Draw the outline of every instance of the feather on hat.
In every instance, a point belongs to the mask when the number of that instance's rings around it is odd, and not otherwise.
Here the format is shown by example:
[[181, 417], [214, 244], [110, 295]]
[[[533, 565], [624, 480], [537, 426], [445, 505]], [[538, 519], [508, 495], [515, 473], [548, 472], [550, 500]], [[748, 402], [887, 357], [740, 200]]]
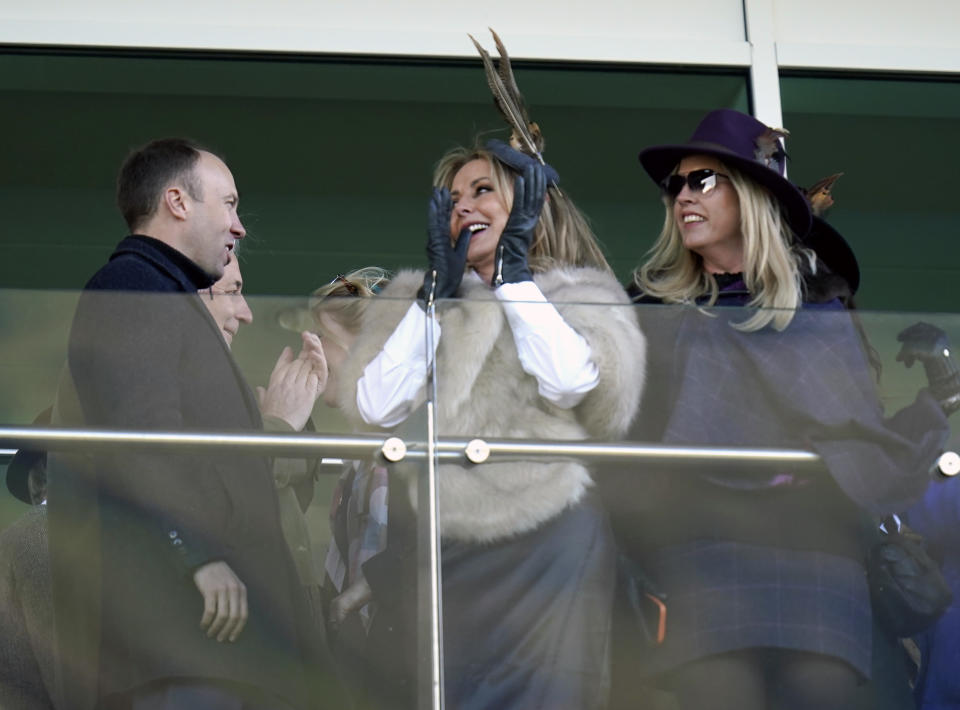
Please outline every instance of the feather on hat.
[[808, 234], [801, 240], [803, 244], [813, 250], [830, 271], [844, 279], [849, 285], [851, 294], [855, 294], [860, 284], [860, 271], [855, 253], [843, 236], [823, 218], [824, 212], [833, 205], [832, 188], [843, 173], [836, 173], [817, 182], [805, 191], [810, 203], [813, 214], [812, 226]]

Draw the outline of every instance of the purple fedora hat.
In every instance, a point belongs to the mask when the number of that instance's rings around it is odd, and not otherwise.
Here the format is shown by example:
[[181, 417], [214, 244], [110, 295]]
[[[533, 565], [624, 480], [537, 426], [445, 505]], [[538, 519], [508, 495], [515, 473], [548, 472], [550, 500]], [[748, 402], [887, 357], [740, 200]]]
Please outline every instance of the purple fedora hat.
[[814, 215], [810, 231], [800, 242], [813, 250], [830, 271], [846, 280], [851, 290], [851, 294], [855, 294], [860, 284], [860, 271], [857, 259], [853, 250], [841, 234], [832, 226], [822, 218]]
[[804, 195], [784, 177], [786, 156], [781, 139], [774, 135], [769, 127], [751, 116], [731, 109], [720, 109], [709, 112], [701, 121], [688, 142], [681, 144], [654, 146], [644, 149], [639, 155], [640, 162], [657, 185], [674, 170], [683, 157], [699, 154], [711, 156], [747, 175], [769, 190], [782, 207], [789, 225], [798, 237], [806, 235], [811, 226], [811, 210]]

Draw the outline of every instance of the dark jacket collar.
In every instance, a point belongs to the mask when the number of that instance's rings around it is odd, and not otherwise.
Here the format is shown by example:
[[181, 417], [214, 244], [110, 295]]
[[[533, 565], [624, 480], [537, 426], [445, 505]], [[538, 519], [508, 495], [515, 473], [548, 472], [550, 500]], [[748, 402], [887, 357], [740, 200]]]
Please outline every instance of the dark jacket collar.
[[[817, 273], [813, 274], [806, 269], [802, 269], [803, 289], [803, 302], [805, 306], [827, 304], [832, 307], [845, 305], [851, 300], [850, 288], [845, 280], [829, 271], [823, 264], [819, 262]], [[751, 295], [744, 282], [742, 273], [723, 273], [715, 275], [719, 291], [715, 306], [743, 306], [749, 302]], [[635, 282], [631, 282], [626, 289], [633, 302], [639, 304], [662, 303], [661, 299], [650, 296], [641, 291]], [[707, 296], [698, 300], [698, 304], [706, 303]]]
[[134, 234], [123, 239], [118, 245], [110, 258], [112, 260], [125, 254], [135, 254], [147, 260], [179, 282], [185, 291], [194, 291], [211, 287], [217, 279], [204, 272], [198, 265], [181, 252], [162, 241], [145, 235]]
[[[715, 306], [741, 306], [746, 305], [752, 296], [746, 286], [742, 273], [724, 273], [713, 274], [718, 287], [718, 296]], [[697, 303], [705, 303], [707, 299], [702, 297]]]
[[[750, 294], [743, 280], [742, 274], [738, 273], [732, 274], [724, 273], [715, 275], [719, 290], [718, 299], [715, 305], [743, 305], [750, 299]], [[641, 290], [634, 280], [626, 288], [628, 295], [635, 304], [660, 304], [664, 302], [659, 298], [648, 295]], [[704, 302], [708, 299], [704, 297], [697, 302], [700, 303]]]
[[[813, 274], [802, 268], [801, 273], [803, 281], [803, 307], [820, 306], [838, 307], [844, 304], [850, 297], [849, 286], [845, 280], [831, 273], [820, 263], [817, 274]], [[715, 275], [719, 290], [716, 306], [743, 306], [748, 304], [752, 296], [746, 286], [741, 273], [724, 273]]]

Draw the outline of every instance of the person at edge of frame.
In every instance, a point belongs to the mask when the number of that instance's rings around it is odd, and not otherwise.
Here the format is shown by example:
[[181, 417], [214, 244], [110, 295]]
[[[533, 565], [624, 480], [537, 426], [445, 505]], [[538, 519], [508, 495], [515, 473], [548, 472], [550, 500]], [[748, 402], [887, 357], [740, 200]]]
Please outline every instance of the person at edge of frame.
[[[46, 455], [43, 451], [19, 449], [7, 466], [6, 485], [13, 496], [32, 508], [0, 533], [0, 708], [15, 710], [54, 710], [55, 676], [51, 585], [47, 534]], [[48, 407], [35, 418], [33, 426], [49, 426], [52, 408]]]

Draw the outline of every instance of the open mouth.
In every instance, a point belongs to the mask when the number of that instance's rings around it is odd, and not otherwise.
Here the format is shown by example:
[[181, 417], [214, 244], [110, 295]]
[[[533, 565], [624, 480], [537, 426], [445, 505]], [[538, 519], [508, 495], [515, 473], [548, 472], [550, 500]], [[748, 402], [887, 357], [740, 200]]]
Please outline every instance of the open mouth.
[[474, 223], [466, 226], [466, 229], [468, 229], [471, 237], [472, 237], [489, 228], [491, 224], [487, 223]]

